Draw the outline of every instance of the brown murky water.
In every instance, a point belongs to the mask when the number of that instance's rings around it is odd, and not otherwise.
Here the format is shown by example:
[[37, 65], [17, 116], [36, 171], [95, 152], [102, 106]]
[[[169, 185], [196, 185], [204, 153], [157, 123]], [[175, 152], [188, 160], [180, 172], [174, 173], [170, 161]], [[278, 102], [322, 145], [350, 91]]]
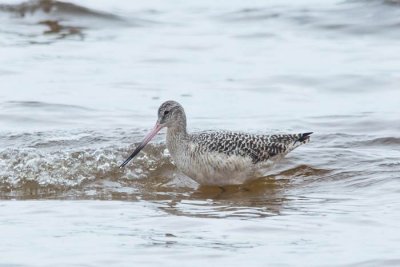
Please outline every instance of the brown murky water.
[[[242, 266], [400, 266], [400, 260], [400, 130], [400, 28], [400, 5], [395, 1], [279, 1], [179, 2], [147, 1], [139, 3], [124, 1], [78, 1], [71, 2], [39, 1], [24, 2], [1, 1], [0, 8], [0, 179], [0, 266], [130, 266], [134, 265], [199, 266], [204, 264]], [[199, 186], [176, 170], [165, 147], [164, 134], [160, 134], [124, 171], [117, 167], [154, 124], [158, 105], [166, 99], [176, 99], [186, 108], [189, 130], [226, 129], [262, 133], [313, 131], [312, 142], [294, 151], [264, 177], [250, 184], [220, 188]]]

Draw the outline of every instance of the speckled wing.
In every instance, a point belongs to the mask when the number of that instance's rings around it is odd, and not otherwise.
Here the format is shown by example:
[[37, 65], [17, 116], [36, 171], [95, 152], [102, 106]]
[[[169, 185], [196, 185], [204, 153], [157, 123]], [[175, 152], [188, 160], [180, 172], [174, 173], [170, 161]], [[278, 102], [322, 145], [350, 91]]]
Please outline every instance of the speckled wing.
[[292, 134], [264, 135], [256, 135], [233, 132], [206, 132], [193, 135], [193, 141], [199, 145], [195, 148], [201, 152], [207, 151], [223, 153], [227, 155], [234, 155], [247, 156], [251, 157], [253, 163], [256, 163], [267, 160], [276, 156], [282, 155], [283, 156], [298, 146], [308, 142], [310, 133]]

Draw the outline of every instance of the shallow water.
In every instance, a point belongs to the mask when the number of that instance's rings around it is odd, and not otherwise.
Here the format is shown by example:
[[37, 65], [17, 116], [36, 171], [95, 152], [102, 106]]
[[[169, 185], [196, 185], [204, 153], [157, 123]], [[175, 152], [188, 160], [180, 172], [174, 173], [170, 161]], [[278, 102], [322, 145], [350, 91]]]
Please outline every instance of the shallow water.
[[[398, 266], [400, 262], [399, 244], [400, 240], [400, 134], [400, 48], [398, 44], [400, 16], [400, 4], [395, 1], [281, 1], [178, 2], [148, 1], [130, 4], [126, 1], [22, 2], [13, 0], [0, 3], [0, 47], [0, 162], [0, 266], [131, 266], [136, 264], [176, 266], [178, 261], [181, 265], [199, 266], [205, 263], [260, 266]], [[119, 165], [154, 124], [159, 103], [173, 98], [185, 106], [190, 130], [228, 129], [258, 133], [314, 132], [310, 143], [293, 151], [265, 177], [247, 185], [227, 187], [224, 191], [216, 187], [201, 187], [177, 171], [170, 159], [162, 133], [123, 171]]]

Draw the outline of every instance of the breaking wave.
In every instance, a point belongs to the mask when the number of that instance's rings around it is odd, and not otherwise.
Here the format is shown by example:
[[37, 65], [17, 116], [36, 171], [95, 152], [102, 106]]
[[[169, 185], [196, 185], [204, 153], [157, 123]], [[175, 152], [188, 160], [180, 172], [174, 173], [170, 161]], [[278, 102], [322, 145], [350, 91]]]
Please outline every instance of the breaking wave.
[[[127, 148], [122, 146], [129, 137], [124, 135], [126, 131], [113, 131], [110, 136], [103, 135], [88, 131], [81, 132], [58, 132], [54, 133], [44, 132], [16, 134], [4, 134], [0, 136], [0, 143], [3, 148], [0, 152], [0, 191], [4, 193], [16, 190], [27, 190], [34, 191], [39, 189], [66, 190], [81, 187], [89, 183], [102, 180], [117, 181], [128, 184], [133, 181], [155, 176], [163, 169], [173, 169], [173, 165], [170, 163], [169, 156], [163, 144], [149, 144], [128, 168], [120, 169], [119, 165], [132, 150], [135, 145], [132, 140]], [[122, 145], [111, 144], [116, 140]]]
[[[97, 198], [103, 197], [99, 190], [107, 195], [124, 194], [128, 195], [137, 190], [142, 190], [139, 197], [146, 197], [146, 194], [156, 194], [158, 199], [164, 192], [178, 192], [184, 187], [197, 188], [197, 184], [178, 172], [172, 163], [164, 143], [155, 141], [149, 144], [124, 170], [118, 167], [132, 151], [144, 135], [144, 131], [119, 129], [104, 131], [75, 130], [22, 133], [0, 133], [0, 197], [62, 197], [66, 194], [71, 196], [92, 195]], [[314, 137], [313, 142], [295, 152], [277, 167], [272, 174], [258, 180], [248, 186], [252, 191], [262, 194], [271, 189], [294, 187], [311, 191], [315, 184], [328, 183], [340, 184], [344, 187], [366, 187], [392, 179], [393, 177], [383, 180], [375, 179], [382, 173], [395, 173], [400, 170], [399, 158], [387, 156], [389, 145], [396, 149], [399, 145], [398, 137], [388, 137], [376, 138], [356, 135], [328, 134]], [[239, 187], [235, 187], [231, 196], [238, 197], [244, 192], [236, 192]], [[162, 134], [158, 140], [163, 140]], [[229, 194], [224, 195], [229, 198]]]

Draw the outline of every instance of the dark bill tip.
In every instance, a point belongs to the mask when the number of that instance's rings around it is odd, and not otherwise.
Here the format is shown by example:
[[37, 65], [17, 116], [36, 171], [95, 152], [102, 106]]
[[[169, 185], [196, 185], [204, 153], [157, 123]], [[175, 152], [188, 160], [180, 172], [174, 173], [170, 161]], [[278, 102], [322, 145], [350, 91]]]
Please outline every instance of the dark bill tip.
[[122, 168], [127, 165], [130, 161], [131, 160], [142, 150], [147, 143], [142, 142], [142, 143], [139, 144], [139, 145], [129, 157], [118, 167], [121, 168]]
[[162, 127], [161, 125], [157, 123], [150, 133], [146, 136], [143, 140], [136, 148], [133, 152], [119, 167], [119, 168], [123, 168], [124, 167], [143, 149], [146, 145], [158, 132]]

